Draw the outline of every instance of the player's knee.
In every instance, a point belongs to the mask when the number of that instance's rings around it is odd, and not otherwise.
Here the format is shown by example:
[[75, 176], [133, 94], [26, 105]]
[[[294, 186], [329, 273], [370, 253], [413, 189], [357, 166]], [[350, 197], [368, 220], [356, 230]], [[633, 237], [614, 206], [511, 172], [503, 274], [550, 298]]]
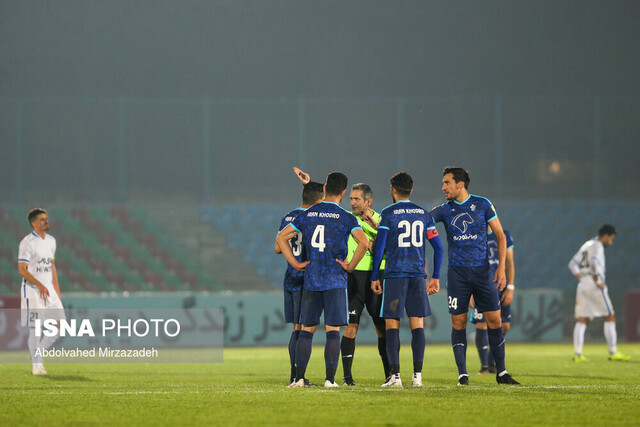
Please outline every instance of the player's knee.
[[356, 323], [349, 323], [345, 328], [344, 333], [343, 335], [348, 338], [354, 338], [356, 337], [359, 325]]
[[460, 315], [452, 315], [452, 325], [453, 329], [460, 330], [466, 329], [467, 318], [466, 315], [462, 314]]
[[507, 333], [510, 329], [510, 322], [504, 322], [503, 321], [502, 326], [503, 333]]

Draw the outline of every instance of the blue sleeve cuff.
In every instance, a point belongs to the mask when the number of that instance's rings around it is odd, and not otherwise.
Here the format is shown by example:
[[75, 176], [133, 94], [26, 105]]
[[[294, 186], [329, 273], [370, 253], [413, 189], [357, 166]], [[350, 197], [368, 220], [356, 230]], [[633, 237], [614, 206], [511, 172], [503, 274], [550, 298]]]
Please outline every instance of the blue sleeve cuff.
[[373, 255], [373, 267], [371, 277], [372, 281], [378, 280], [379, 273], [380, 267], [384, 253], [385, 246], [389, 231], [387, 227], [381, 227], [379, 228]]
[[301, 231], [292, 223], [287, 224], [292, 226], [291, 227], [295, 230], [300, 233]]
[[442, 244], [439, 236], [435, 236], [428, 240], [434, 251], [434, 255], [433, 262], [434, 264], [432, 277], [436, 279], [440, 279], [440, 272], [443, 256], [443, 252], [444, 252]]

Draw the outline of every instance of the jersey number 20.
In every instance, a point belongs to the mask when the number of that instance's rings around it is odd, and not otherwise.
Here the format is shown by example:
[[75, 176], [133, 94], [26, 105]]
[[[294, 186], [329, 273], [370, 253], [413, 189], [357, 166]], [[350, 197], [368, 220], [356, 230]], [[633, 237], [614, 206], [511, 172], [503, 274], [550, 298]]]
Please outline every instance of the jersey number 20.
[[402, 228], [403, 230], [398, 236], [398, 247], [409, 247], [413, 245], [415, 247], [423, 247], [423, 242], [424, 226], [422, 221], [415, 221], [412, 223], [406, 220], [403, 220], [398, 223], [399, 232]]

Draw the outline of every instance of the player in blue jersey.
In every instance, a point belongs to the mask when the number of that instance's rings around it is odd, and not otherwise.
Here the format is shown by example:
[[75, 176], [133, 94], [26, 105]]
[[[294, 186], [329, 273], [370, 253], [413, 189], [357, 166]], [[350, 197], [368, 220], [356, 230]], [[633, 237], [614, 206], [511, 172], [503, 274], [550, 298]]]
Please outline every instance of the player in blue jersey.
[[[507, 248], [506, 238], [494, 208], [488, 199], [467, 193], [470, 180], [467, 170], [459, 167], [446, 167], [443, 172], [442, 189], [448, 202], [433, 209], [431, 215], [435, 221], [444, 223], [447, 235], [449, 260], [447, 285], [449, 310], [452, 320], [452, 330], [451, 339], [453, 351], [459, 373], [458, 385], [468, 385], [469, 379], [466, 364], [467, 339], [466, 334], [467, 316], [471, 295], [479, 312], [483, 313], [488, 326], [488, 338], [491, 352], [496, 363], [497, 370], [496, 379], [499, 384], [519, 384], [508, 373], [505, 367], [505, 346], [501, 320], [498, 290], [504, 289], [506, 282], [505, 264]], [[498, 243], [499, 263], [493, 278], [491, 278], [487, 252], [487, 230], [489, 226], [495, 235]]]
[[[381, 387], [403, 387], [400, 377], [399, 356], [400, 343], [399, 336], [400, 321], [406, 309], [412, 333], [412, 345], [414, 367], [412, 385], [419, 387], [423, 386], [421, 374], [425, 348], [424, 317], [431, 315], [427, 294], [431, 295], [439, 291], [439, 272], [442, 259], [443, 249], [434, 222], [429, 213], [409, 200], [413, 187], [413, 180], [407, 172], [399, 172], [391, 178], [391, 192], [394, 203], [382, 210], [374, 252], [371, 288], [375, 293], [383, 295], [381, 316], [385, 318], [387, 351], [390, 377]], [[434, 250], [434, 268], [431, 280], [426, 286], [427, 269], [424, 240], [426, 236]], [[378, 275], [383, 254], [387, 256], [383, 284], [381, 287]]]
[[[339, 206], [346, 191], [348, 179], [343, 173], [335, 172], [328, 175], [324, 188], [325, 200], [311, 207], [300, 214], [280, 232], [276, 240], [289, 264], [299, 271], [304, 271], [304, 278], [300, 317], [301, 329], [295, 351], [296, 377], [290, 387], [304, 387], [304, 376], [311, 353], [313, 336], [323, 312], [326, 332], [325, 357], [326, 375], [324, 387], [339, 387], [334, 381], [340, 354], [340, 327], [348, 323], [347, 302], [347, 272], [353, 271], [364, 255], [367, 249], [368, 240], [354, 216]], [[303, 262], [297, 260], [287, 242], [296, 237], [298, 233], [302, 233], [302, 246], [307, 260]], [[358, 246], [350, 262], [347, 262], [347, 242], [350, 235], [354, 237]]]
[[[285, 323], [293, 323], [293, 329], [288, 346], [289, 350], [291, 370], [289, 384], [292, 383], [295, 377], [295, 348], [301, 327], [299, 320], [300, 307], [304, 273], [295, 269], [288, 264], [284, 278], [284, 305]], [[295, 219], [296, 216], [311, 206], [316, 204], [324, 199], [323, 184], [315, 182], [310, 182], [304, 185], [302, 195], [302, 205], [285, 215], [281, 222], [279, 230], [280, 231]], [[298, 234], [296, 239], [290, 239], [289, 244], [295, 257], [299, 261], [304, 261], [304, 255], [302, 249], [302, 235]], [[275, 252], [280, 254], [281, 250], [276, 242], [275, 248]]]
[[[369, 240], [369, 249], [353, 272], [348, 273], [347, 289], [349, 312], [349, 324], [345, 327], [341, 342], [342, 367], [344, 372], [343, 385], [355, 386], [355, 382], [352, 376], [352, 366], [354, 358], [356, 344], [355, 340], [358, 332], [361, 315], [365, 307], [371, 316], [375, 331], [378, 337], [378, 351], [381, 358], [386, 379], [389, 379], [389, 366], [386, 348], [385, 320], [380, 315], [381, 302], [382, 298], [371, 289], [371, 272], [373, 265], [372, 246], [375, 242], [378, 231], [378, 224], [380, 220], [380, 214], [372, 210], [373, 194], [370, 186], [364, 183], [357, 183], [352, 186], [350, 196], [352, 213], [356, 218]], [[293, 171], [303, 184], [310, 182], [310, 176], [295, 166]], [[357, 247], [355, 239], [351, 236], [348, 242], [348, 259], [352, 257]], [[384, 265], [384, 259], [380, 266], [380, 275], [383, 275]]]
[[[506, 230], [504, 230], [507, 242], [506, 271], [507, 285], [500, 293], [501, 311], [502, 329], [505, 336], [510, 328], [511, 316], [511, 305], [515, 288], [514, 283], [515, 272], [514, 261], [514, 245], [511, 234]], [[478, 374], [497, 373], [495, 363], [489, 349], [487, 326], [483, 315], [474, 306], [473, 311], [473, 322], [476, 327], [476, 336], [475, 341], [481, 363], [481, 369]], [[487, 247], [489, 264], [491, 269], [490, 273], [490, 277], [495, 277], [495, 272], [499, 264], [498, 251], [498, 243], [494, 233], [489, 229], [487, 233]]]

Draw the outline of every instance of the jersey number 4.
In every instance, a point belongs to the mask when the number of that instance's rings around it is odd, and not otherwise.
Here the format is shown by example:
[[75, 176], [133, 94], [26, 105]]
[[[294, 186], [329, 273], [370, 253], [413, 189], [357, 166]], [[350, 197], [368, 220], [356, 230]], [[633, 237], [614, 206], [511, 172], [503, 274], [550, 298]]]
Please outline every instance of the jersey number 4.
[[398, 236], [398, 247], [408, 247], [412, 246], [417, 247], [423, 247], [424, 226], [423, 222], [419, 221], [415, 221], [412, 223], [406, 220], [403, 220], [398, 223], [398, 230], [402, 230]]
[[324, 252], [325, 246], [326, 248], [324, 238], [325, 240], [324, 225], [317, 225], [312, 236], [311, 242], [311, 246], [318, 249], [320, 252]]

